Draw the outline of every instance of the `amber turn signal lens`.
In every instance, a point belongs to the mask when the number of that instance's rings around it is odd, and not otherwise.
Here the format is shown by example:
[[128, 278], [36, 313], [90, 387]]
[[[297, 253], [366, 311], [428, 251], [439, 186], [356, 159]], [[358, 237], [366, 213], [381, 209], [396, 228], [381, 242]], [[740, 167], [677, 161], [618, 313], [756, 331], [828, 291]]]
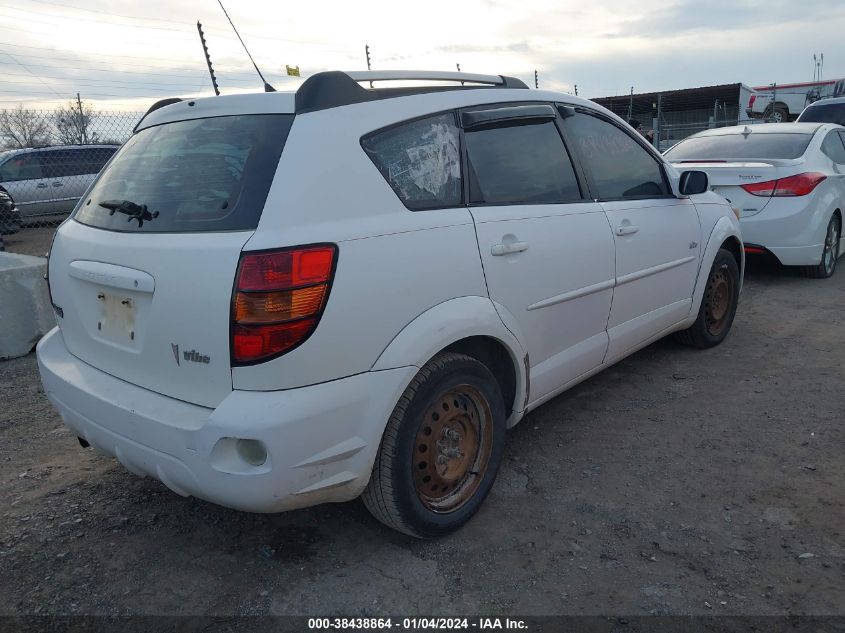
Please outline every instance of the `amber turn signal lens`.
[[249, 323], [277, 323], [301, 318], [306, 316], [310, 316], [320, 311], [325, 294], [326, 285], [321, 285], [287, 291], [259, 293], [247, 293], [239, 292], [236, 297], [235, 306], [235, 322], [240, 324]]

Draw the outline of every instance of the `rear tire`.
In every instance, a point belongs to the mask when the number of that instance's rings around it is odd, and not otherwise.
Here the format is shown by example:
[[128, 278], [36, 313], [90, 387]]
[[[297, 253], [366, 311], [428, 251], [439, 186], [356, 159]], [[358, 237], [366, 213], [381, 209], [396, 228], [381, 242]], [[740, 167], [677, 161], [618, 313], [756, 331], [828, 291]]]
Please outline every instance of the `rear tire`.
[[823, 279], [832, 277], [835, 272], [838, 258], [841, 234], [841, 220], [837, 214], [833, 214], [828, 224], [822, 256], [819, 264], [812, 266], [807, 266], [802, 269], [806, 276], [812, 278]]
[[765, 118], [768, 122], [779, 123], [789, 122], [789, 115], [788, 111], [780, 107], [768, 108], [765, 114]]
[[493, 485], [501, 459], [505, 433], [505, 413], [503, 399], [496, 379], [487, 367], [472, 357], [454, 353], [440, 353], [422, 368], [402, 395], [387, 424], [369, 483], [362, 496], [364, 504], [374, 517], [389, 527], [418, 538], [431, 538], [445, 535], [459, 528], [475, 514]]
[[677, 333], [676, 338], [684, 344], [703, 349], [718, 345], [726, 338], [732, 326], [738, 304], [740, 280], [739, 268], [733, 254], [725, 249], [720, 249], [716, 256], [708, 278], [698, 315], [694, 324], [686, 330]]

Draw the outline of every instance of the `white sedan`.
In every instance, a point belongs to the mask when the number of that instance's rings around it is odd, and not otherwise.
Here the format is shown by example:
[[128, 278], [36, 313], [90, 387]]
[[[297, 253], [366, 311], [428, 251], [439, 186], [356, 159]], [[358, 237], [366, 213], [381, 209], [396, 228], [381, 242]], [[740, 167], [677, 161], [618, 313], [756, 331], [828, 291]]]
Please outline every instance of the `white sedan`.
[[845, 127], [833, 124], [805, 123], [785, 123], [718, 128], [698, 133], [680, 142], [665, 153], [667, 159], [683, 170], [695, 169], [707, 172], [712, 189], [726, 198], [738, 209], [746, 253], [759, 254], [770, 252], [785, 266], [801, 266], [810, 277], [827, 278], [834, 273], [837, 260], [843, 251], [842, 228], [845, 209]]

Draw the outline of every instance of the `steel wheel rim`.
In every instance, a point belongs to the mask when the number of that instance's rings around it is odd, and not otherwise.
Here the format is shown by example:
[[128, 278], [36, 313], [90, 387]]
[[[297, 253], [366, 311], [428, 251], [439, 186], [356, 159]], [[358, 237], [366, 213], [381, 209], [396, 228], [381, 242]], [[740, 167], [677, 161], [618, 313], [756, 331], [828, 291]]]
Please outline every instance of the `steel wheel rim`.
[[835, 264], [837, 252], [838, 232], [836, 222], [832, 221], [828, 230], [824, 248], [824, 253], [823, 258], [825, 269], [828, 274], [832, 273]]
[[733, 299], [733, 280], [728, 271], [728, 266], [722, 266], [711, 274], [706, 291], [705, 314], [706, 328], [711, 336], [720, 336], [727, 325], [731, 310]]
[[427, 509], [442, 514], [453, 512], [465, 505], [477, 491], [484, 477], [492, 452], [493, 427], [491, 410], [486, 400], [478, 389], [469, 385], [460, 385], [450, 389], [436, 398], [426, 411], [420, 424], [415, 440], [412, 463], [414, 484], [420, 500]]

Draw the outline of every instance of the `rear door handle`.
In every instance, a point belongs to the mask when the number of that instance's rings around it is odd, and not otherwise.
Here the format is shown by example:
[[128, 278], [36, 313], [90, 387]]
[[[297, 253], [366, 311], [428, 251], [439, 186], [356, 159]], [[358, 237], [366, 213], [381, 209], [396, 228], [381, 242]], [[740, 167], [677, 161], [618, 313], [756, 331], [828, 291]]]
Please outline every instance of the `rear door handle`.
[[501, 256], [526, 251], [528, 248], [528, 242], [513, 242], [505, 244], [503, 243], [493, 245], [491, 248], [491, 254], [494, 256]]
[[39, 183], [37, 186], [37, 188], [46, 188], [48, 185], [45, 183]]
[[52, 185], [54, 187], [59, 187], [63, 186], [63, 183], [61, 182], [53, 182]]
[[639, 232], [639, 227], [634, 225], [626, 224], [617, 227], [615, 231], [617, 236], [623, 236], [633, 234]]

